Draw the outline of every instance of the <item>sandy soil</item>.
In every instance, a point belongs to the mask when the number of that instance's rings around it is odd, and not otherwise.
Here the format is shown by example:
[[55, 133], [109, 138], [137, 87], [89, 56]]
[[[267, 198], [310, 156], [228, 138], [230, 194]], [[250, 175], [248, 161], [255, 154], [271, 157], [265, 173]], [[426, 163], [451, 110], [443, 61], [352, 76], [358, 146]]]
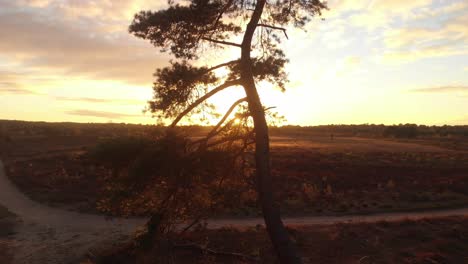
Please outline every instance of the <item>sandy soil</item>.
[[98, 248], [105, 245], [109, 246], [127, 239], [138, 226], [144, 224], [144, 219], [111, 219], [101, 216], [81, 214], [44, 206], [33, 201], [20, 192], [5, 176], [2, 163], [0, 163], [0, 202], [18, 217], [18, 222], [14, 228], [14, 233], [12, 237], [14, 253], [14, 263], [77, 263], [94, 248]]

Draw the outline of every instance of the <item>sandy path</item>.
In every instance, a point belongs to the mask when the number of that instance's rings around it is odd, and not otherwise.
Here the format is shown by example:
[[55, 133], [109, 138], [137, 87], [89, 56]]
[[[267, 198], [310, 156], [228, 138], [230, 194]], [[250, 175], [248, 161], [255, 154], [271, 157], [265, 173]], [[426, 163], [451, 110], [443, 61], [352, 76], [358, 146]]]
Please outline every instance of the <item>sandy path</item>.
[[[84, 214], [48, 207], [31, 200], [18, 190], [5, 175], [2, 162], [0, 160], [0, 203], [20, 218], [20, 222], [17, 226], [13, 236], [15, 257], [14, 263], [29, 263], [33, 264], [40, 263], [77, 263], [90, 249], [102, 246], [117, 244], [131, 235], [134, 230], [145, 223], [145, 219], [140, 218], [128, 219], [114, 219], [110, 220], [102, 216]], [[388, 221], [397, 221], [407, 219], [435, 218], [439, 217], [468, 215], [468, 208], [440, 210], [421, 212], [395, 213], [384, 213], [369, 215], [292, 217], [283, 219], [287, 225], [323, 225], [339, 223]], [[208, 221], [208, 228], [216, 228], [229, 226], [239, 228], [263, 224], [263, 220], [259, 218], [232, 218], [228, 219], [214, 219]]]
[[16, 228], [13, 240], [17, 242], [13, 245], [15, 254], [13, 263], [76, 263], [92, 248], [119, 242], [127, 238], [136, 228], [145, 223], [144, 219], [111, 219], [101, 216], [77, 213], [48, 207], [31, 200], [22, 193], [9, 181], [4, 172], [3, 165], [0, 160], [0, 203], [19, 217], [20, 221]]

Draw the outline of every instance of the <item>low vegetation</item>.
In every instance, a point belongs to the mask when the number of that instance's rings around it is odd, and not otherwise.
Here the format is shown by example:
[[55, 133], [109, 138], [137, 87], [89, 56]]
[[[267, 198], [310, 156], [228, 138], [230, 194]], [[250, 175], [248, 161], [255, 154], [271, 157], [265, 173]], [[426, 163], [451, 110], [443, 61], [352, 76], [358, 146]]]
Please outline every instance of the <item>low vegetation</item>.
[[[442, 148], [435, 152], [418, 150], [417, 145], [409, 150], [399, 149], [400, 145], [388, 141], [389, 149], [376, 151], [365, 149], [349, 149], [347, 141], [340, 142], [342, 135], [330, 140], [328, 132], [303, 134], [297, 134], [285, 128], [274, 133], [288, 138], [286, 144], [274, 140], [272, 145], [273, 179], [279, 188], [278, 198], [283, 212], [288, 215], [306, 214], [310, 215], [363, 213], [457, 207], [466, 205], [468, 200], [468, 157], [464, 151], [452, 151]], [[34, 199], [53, 205], [85, 212], [96, 212], [99, 208], [106, 213], [121, 214], [124, 210], [118, 209], [116, 201], [124, 197], [125, 192], [118, 193], [119, 185], [130, 186], [123, 181], [113, 181], [117, 175], [132, 177], [147, 174], [147, 170], [169, 162], [156, 157], [164, 157], [151, 138], [156, 138], [145, 133], [143, 129], [134, 136], [124, 134], [106, 138], [82, 138], [73, 136], [73, 140], [62, 140], [49, 136], [39, 140], [35, 137], [16, 139], [10, 143], [12, 153], [6, 158], [8, 174], [18, 186]], [[219, 204], [210, 214], [214, 216], [259, 216], [253, 184], [245, 184], [228, 177], [223, 183], [222, 196], [217, 196]], [[139, 211], [126, 214], [146, 214], [144, 203], [149, 203], [151, 194], [147, 192], [141, 200], [122, 199], [135, 204]], [[333, 149], [315, 149], [313, 143], [330, 145]], [[207, 153], [213, 163], [221, 155]], [[32, 156], [21, 154], [37, 150], [44, 151]], [[437, 145], [438, 139], [426, 140], [425, 144]], [[202, 128], [192, 128], [194, 134], [203, 132]], [[132, 190], [127, 190], [127, 198], [131, 196]], [[82, 124], [83, 127], [95, 125]]]

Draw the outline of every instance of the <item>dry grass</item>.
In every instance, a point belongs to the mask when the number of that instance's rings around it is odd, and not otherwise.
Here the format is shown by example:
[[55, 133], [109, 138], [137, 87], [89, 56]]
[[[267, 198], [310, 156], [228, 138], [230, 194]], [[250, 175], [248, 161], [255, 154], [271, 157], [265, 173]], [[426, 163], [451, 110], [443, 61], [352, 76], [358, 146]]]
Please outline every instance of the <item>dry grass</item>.
[[[461, 151], [455, 151], [431, 145], [373, 139], [336, 137], [332, 141], [329, 137], [319, 136], [303, 136], [299, 138], [285, 137], [273, 137], [272, 160], [276, 186], [281, 186], [278, 199], [281, 203], [283, 212], [290, 215], [320, 215], [381, 212], [386, 211], [419, 210], [439, 208], [451, 208], [465, 206], [468, 202], [468, 153]], [[88, 147], [96, 143], [97, 139], [71, 137], [67, 140], [63, 137], [45, 139], [36, 138], [24, 139], [11, 145], [11, 155], [6, 160], [7, 174], [23, 191], [35, 200], [50, 205], [83, 212], [96, 212], [95, 205], [100, 196], [97, 176], [106, 172], [83, 162], [78, 156]], [[248, 207], [241, 207], [220, 213], [220, 215], [252, 216], [259, 214], [258, 207], [251, 203]]]

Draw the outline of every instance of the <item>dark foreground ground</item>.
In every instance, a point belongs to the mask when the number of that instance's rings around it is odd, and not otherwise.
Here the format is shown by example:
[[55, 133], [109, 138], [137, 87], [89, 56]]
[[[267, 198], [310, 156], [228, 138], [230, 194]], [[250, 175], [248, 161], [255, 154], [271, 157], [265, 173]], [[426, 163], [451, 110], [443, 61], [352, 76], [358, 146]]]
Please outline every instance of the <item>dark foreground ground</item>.
[[11, 262], [13, 257], [13, 246], [11, 242], [11, 236], [14, 231], [14, 226], [17, 220], [14, 215], [7, 210], [7, 209], [0, 205], [0, 263], [4, 263], [7, 264]]
[[[370, 224], [340, 224], [328, 226], [291, 227], [290, 231], [300, 250], [304, 263], [331, 263], [342, 264], [361, 263], [365, 264], [376, 263], [468, 263], [468, 218], [450, 218], [415, 221], [405, 221], [393, 223], [381, 222]], [[168, 247], [163, 251], [135, 249], [133, 245], [126, 245], [111, 252], [105, 252], [101, 263], [156, 263], [187, 263], [277, 263], [266, 233], [263, 228], [253, 228], [245, 230], [226, 229], [193, 232], [175, 239], [175, 244], [186, 245], [192, 243], [202, 246], [206, 251], [190, 248], [181, 249]], [[226, 256], [225, 252], [235, 252], [255, 258], [255, 261], [236, 256]]]

